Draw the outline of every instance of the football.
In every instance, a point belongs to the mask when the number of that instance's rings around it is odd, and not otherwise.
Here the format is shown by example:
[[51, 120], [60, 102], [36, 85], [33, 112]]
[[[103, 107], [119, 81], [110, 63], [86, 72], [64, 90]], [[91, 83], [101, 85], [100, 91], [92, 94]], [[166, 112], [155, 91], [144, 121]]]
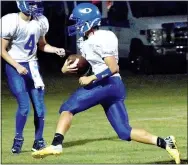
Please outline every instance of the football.
[[72, 61], [70, 65], [74, 63], [76, 60], [78, 61], [77, 66], [78, 69], [77, 74], [80, 75], [87, 75], [91, 73], [91, 67], [89, 63], [83, 56], [76, 54], [71, 54], [73, 55], [69, 55], [67, 59], [67, 60], [71, 60]]

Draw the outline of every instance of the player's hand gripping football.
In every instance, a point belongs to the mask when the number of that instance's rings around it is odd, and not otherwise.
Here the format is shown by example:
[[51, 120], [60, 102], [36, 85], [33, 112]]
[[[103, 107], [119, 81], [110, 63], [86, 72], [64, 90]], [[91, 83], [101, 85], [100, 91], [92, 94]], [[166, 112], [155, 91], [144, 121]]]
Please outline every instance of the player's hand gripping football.
[[78, 68], [77, 67], [77, 62], [76, 60], [73, 64], [71, 60], [66, 60], [61, 70], [64, 74], [67, 73], [72, 73], [70, 74], [75, 73], [77, 73]]
[[28, 72], [28, 70], [23, 66], [19, 64], [16, 66], [16, 68], [17, 72], [22, 75], [26, 75]]
[[54, 52], [61, 57], [64, 57], [65, 55], [65, 49], [61, 48], [56, 48], [56, 46]]
[[88, 85], [93, 82], [93, 81], [97, 79], [98, 78], [94, 75], [90, 75], [92, 76], [84, 76], [79, 78], [79, 81], [80, 85], [84, 85], [82, 86]]

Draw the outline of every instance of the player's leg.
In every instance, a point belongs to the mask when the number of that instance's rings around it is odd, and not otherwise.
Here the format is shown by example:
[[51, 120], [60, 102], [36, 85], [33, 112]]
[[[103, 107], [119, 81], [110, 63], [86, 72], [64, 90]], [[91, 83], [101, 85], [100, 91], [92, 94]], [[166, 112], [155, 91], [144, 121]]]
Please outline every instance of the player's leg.
[[61, 153], [62, 151], [62, 143], [64, 139], [64, 136], [70, 127], [73, 116], [74, 115], [87, 109], [93, 106], [98, 104], [108, 96], [119, 97], [119, 93], [123, 93], [120, 88], [119, 92], [114, 93], [114, 88], [117, 89], [119, 85], [119, 80], [121, 82], [119, 77], [115, 77], [117, 78], [113, 78], [105, 79], [97, 83], [84, 87], [80, 88], [75, 92], [72, 95], [61, 107], [60, 110], [60, 114], [61, 114], [58, 122], [56, 132], [54, 136], [54, 138], [52, 142], [52, 145], [48, 147], [43, 150], [36, 152], [32, 154], [33, 157], [38, 158], [44, 157], [50, 155], [56, 155]]
[[133, 128], [130, 127], [128, 119], [128, 115], [123, 101], [120, 101], [113, 103], [110, 104], [109, 101], [105, 103], [103, 103], [103, 105], [107, 117], [112, 126], [118, 135], [120, 139], [129, 141], [132, 140], [142, 143], [155, 145], [162, 148], [167, 150], [171, 156], [175, 159], [176, 163], [180, 163], [179, 152], [178, 152], [175, 140], [173, 136], [168, 137], [164, 139], [160, 137], [153, 135], [143, 129], [139, 129]]
[[110, 104], [109, 101], [105, 103], [103, 103], [104, 110], [105, 108], [105, 113], [110, 123], [116, 132], [120, 139], [128, 141], [132, 140], [144, 143], [152, 144], [156, 144], [157, 140], [157, 136], [154, 136], [148, 133], [144, 130], [140, 129], [135, 129], [130, 126], [129, 123], [128, 115], [124, 104], [123, 101], [117, 101], [114, 103]]
[[34, 111], [34, 117], [35, 135], [35, 139], [32, 150], [33, 151], [39, 150], [45, 147], [45, 142], [43, 138], [44, 122], [45, 115], [46, 109], [44, 102], [44, 90], [40, 88], [36, 89], [33, 85], [31, 88], [30, 86], [30, 96], [32, 103]]
[[8, 64], [6, 64], [6, 72], [8, 80], [8, 84], [10, 89], [12, 93], [15, 97], [17, 101], [18, 105], [18, 108], [16, 114], [16, 121], [15, 126], [16, 128], [14, 142], [12, 148], [12, 153], [20, 153], [21, 151], [22, 145], [24, 140], [23, 135], [23, 131], [30, 109], [30, 102], [29, 95], [26, 89], [25, 81], [23, 77], [24, 76], [19, 75], [17, 71], [11, 66]]
[[71, 95], [71, 96], [61, 107], [59, 113], [60, 111], [60, 118], [59, 118], [57, 126], [55, 135], [53, 140], [51, 146], [48, 147], [40, 151], [34, 152], [32, 155], [33, 157], [38, 158], [45, 157], [49, 155], [57, 155], [61, 153], [62, 151], [62, 145], [64, 138], [64, 136], [69, 129], [71, 125], [72, 119], [74, 115], [83, 111], [95, 105], [99, 104], [99, 101], [104, 98], [106, 94], [102, 91], [106, 89], [101, 86], [93, 85], [95, 87], [85, 87], [80, 88], [75, 92]]
[[[60, 115], [59, 121], [56, 129], [56, 133], [61, 133], [59, 134], [65, 135], [68, 130], [70, 127], [73, 116], [76, 114], [86, 110], [98, 104], [101, 97], [105, 97], [102, 95], [100, 95], [98, 94], [102, 92], [102, 87], [98, 86], [97, 86], [93, 88], [82, 87], [72, 94], [70, 98], [61, 106], [59, 111]], [[98, 97], [95, 96], [98, 95]]]

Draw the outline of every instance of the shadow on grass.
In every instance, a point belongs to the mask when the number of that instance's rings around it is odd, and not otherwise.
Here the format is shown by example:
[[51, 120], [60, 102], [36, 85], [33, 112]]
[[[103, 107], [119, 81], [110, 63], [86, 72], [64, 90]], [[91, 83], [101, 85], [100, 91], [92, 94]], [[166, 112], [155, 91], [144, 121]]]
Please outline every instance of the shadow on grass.
[[[175, 161], [171, 160], [172, 161], [163, 161], [151, 162], [145, 164], [175, 164]], [[188, 164], [188, 160], [186, 159], [181, 159], [181, 164]]]
[[[77, 146], [84, 145], [84, 144], [93, 142], [98, 141], [113, 140], [118, 140], [118, 137], [116, 136], [112, 137], [103, 138], [89, 139], [85, 139], [74, 141], [67, 142], [63, 143], [63, 148], [67, 148]], [[22, 153], [24, 153], [33, 152], [31, 150], [23, 150]]]
[[[25, 150], [21, 151], [21, 153], [32, 153], [34, 151], [28, 150]], [[19, 155], [18, 153], [17, 155]]]
[[116, 136], [114, 137], [102, 138], [90, 139], [86, 139], [74, 141], [67, 142], [63, 143], [63, 148], [67, 148], [75, 146], [85, 145], [84, 144], [93, 142], [98, 141], [113, 140], [115, 140], [119, 138]]

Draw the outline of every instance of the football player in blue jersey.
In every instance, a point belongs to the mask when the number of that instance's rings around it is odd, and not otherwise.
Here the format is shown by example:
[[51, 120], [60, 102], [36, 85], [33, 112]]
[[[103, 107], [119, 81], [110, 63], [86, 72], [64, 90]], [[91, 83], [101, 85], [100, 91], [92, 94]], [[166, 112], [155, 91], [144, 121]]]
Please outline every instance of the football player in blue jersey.
[[53, 47], [46, 42], [45, 36], [49, 28], [49, 24], [47, 18], [43, 14], [43, 9], [41, 1], [16, 1], [20, 12], [16, 13], [7, 14], [1, 18], [2, 24], [2, 31], [1, 35], [2, 49], [1, 56], [6, 62], [6, 73], [8, 80], [9, 87], [11, 91], [16, 98], [18, 105], [16, 116], [15, 131], [15, 136], [11, 152], [17, 154], [21, 152], [22, 145], [24, 140], [23, 133], [24, 128], [30, 109], [30, 98], [34, 109], [35, 140], [32, 149], [34, 151], [39, 150], [45, 147], [45, 143], [43, 138], [44, 120], [46, 108], [44, 102], [44, 84], [40, 74], [38, 66], [36, 52], [37, 54], [37, 42], [39, 45], [39, 49], [45, 52], [54, 53], [60, 56], [64, 56], [66, 51], [62, 48]]
[[[128, 141], [135, 141], [147, 144], [155, 145], [164, 149], [174, 158], [177, 164], [180, 163], [180, 158], [176, 143], [174, 136], [163, 138], [153, 135], [142, 129], [137, 129], [130, 126], [126, 108], [124, 104], [125, 97], [125, 87], [122, 81], [119, 73], [118, 58], [118, 39], [112, 31], [104, 30], [100, 30], [99, 28], [101, 20], [101, 16], [100, 12], [96, 6], [90, 3], [82, 3], [75, 7], [69, 19], [76, 21], [76, 24], [68, 27], [69, 35], [79, 34], [81, 37], [78, 41], [78, 45], [81, 55], [85, 57], [87, 61], [91, 64], [93, 75], [80, 77], [79, 82], [83, 87], [78, 88], [65, 103], [64, 102], [60, 109], [60, 117], [57, 126], [53, 141], [50, 146], [38, 151], [32, 153], [32, 156], [36, 158], [42, 158], [51, 155], [58, 155], [62, 153], [64, 136], [70, 127], [73, 116], [90, 108], [98, 104], [101, 104], [110, 123], [120, 139]], [[69, 61], [66, 61], [62, 69], [62, 73], [72, 73], [76, 68], [70, 68]]]

